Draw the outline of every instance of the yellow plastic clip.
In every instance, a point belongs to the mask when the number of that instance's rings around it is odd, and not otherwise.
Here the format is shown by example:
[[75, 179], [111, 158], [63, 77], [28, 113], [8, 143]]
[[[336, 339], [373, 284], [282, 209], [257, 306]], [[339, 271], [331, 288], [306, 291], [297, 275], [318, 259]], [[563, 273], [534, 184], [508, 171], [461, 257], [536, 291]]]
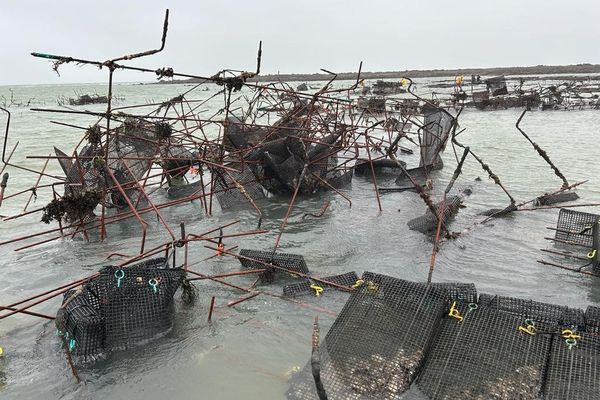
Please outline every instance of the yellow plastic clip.
[[453, 302], [448, 315], [454, 318], [458, 319], [459, 322], [462, 322], [463, 318], [460, 314], [459, 310], [456, 307], [456, 302]]
[[581, 335], [580, 335], [576, 332], [573, 331], [569, 329], [566, 329], [561, 332], [561, 334], [562, 338], [569, 339], [577, 340], [581, 340]]
[[596, 254], [596, 250], [597, 251], [595, 248], [594, 250], [588, 253], [587, 256], [589, 258], [594, 258]]
[[2, 347], [0, 345], [0, 357], [2, 357], [4, 353], [4, 351]]
[[356, 289], [363, 285], [364, 284], [364, 280], [360, 279], [358, 279], [355, 284], [352, 285], [352, 288]]
[[324, 290], [323, 288], [315, 284], [311, 284], [310, 287], [312, 289], [315, 291], [315, 294], [317, 297], [321, 295], [321, 294]]

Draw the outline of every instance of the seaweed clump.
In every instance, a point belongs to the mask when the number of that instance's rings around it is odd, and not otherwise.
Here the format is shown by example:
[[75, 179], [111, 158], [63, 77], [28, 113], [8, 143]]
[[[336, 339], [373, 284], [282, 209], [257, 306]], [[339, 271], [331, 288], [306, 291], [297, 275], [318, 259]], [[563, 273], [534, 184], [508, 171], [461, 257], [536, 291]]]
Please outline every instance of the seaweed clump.
[[102, 133], [100, 129], [100, 126], [96, 125], [89, 127], [86, 132], [87, 137], [88, 141], [92, 146], [96, 146], [100, 144], [102, 136]]
[[86, 191], [79, 193], [68, 194], [59, 199], [53, 199], [44, 207], [41, 221], [47, 224], [54, 220], [59, 221], [64, 220], [68, 222], [80, 221], [93, 214], [93, 211], [100, 201], [101, 197], [100, 193], [96, 191]]
[[160, 122], [156, 124], [155, 129], [156, 136], [160, 139], [169, 139], [173, 132], [173, 129], [171, 125], [165, 122]]

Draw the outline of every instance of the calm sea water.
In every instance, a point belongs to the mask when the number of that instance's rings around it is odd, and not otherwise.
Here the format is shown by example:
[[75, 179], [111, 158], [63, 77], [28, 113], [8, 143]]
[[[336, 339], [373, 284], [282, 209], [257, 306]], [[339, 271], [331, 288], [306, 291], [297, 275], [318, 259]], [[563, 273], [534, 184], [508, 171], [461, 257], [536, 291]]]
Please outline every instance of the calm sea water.
[[[2, 399], [162, 399], [167, 398], [244, 399], [283, 399], [291, 372], [308, 362], [313, 317], [319, 313], [323, 335], [336, 317], [312, 308], [262, 295], [229, 309], [225, 304], [242, 296], [238, 291], [213, 283], [197, 283], [201, 295], [193, 307], [185, 307], [177, 297], [175, 326], [171, 333], [149, 345], [114, 354], [107, 360], [79, 371], [86, 384], [76, 385], [54, 332], [53, 323], [20, 314], [0, 321], [0, 343], [6, 355], [0, 359], [0, 371], [7, 376], [0, 389]], [[281, 241], [281, 251], [303, 254], [312, 272], [322, 275], [368, 270], [416, 281], [426, 280], [432, 245], [428, 238], [407, 228], [406, 222], [426, 211], [422, 202], [414, 192], [382, 195], [383, 212], [379, 212], [372, 184], [356, 176], [345, 193], [352, 199], [352, 206], [338, 195], [326, 194], [298, 201]], [[556, 224], [558, 210], [519, 212], [511, 217], [479, 225], [455, 240], [443, 244], [437, 259], [434, 281], [474, 282], [480, 292], [489, 292], [578, 307], [600, 303], [600, 280], [544, 266], [535, 261], [543, 256], [539, 249], [552, 247], [544, 238], [553, 234], [545, 228]], [[132, 220], [111, 226], [107, 241], [86, 243], [79, 239], [63, 239], [20, 252], [13, 251], [22, 243], [0, 246], [0, 304], [7, 304], [97, 271], [111, 252], [134, 253], [139, 249], [138, 226]], [[519, 202], [559, 188], [561, 182], [514, 127], [521, 110], [486, 112], [467, 110], [460, 116], [461, 140], [488, 163]], [[570, 181], [590, 180], [578, 190], [582, 203], [600, 202], [597, 148], [600, 120], [600, 111], [537, 112], [527, 113], [523, 125], [530, 137], [544, 148]], [[53, 120], [86, 127], [95, 121], [87, 116], [33, 112], [27, 107], [14, 107], [8, 149], [20, 141], [12, 162], [39, 169], [44, 160], [26, 159], [27, 154], [53, 154], [53, 145], [69, 152], [80, 140], [80, 130], [52, 124]], [[487, 208], [507, 206], [508, 200], [471, 158], [467, 162], [456, 187], [471, 185], [474, 191], [450, 228], [455, 231], [464, 230], [483, 218], [476, 215]], [[208, 217], [196, 202], [164, 211], [172, 226], [184, 220], [188, 231], [200, 233], [237, 219], [241, 220], [225, 233], [255, 229], [258, 221], [252, 210], [219, 211]], [[56, 100], [61, 96], [74, 97], [76, 93], [106, 93], [105, 85], [12, 86], [15, 100], [37, 107], [57, 108]], [[288, 205], [286, 198], [272, 198], [260, 204], [265, 214], [262, 227], [271, 231], [265, 235], [226, 240], [225, 245], [256, 249], [270, 249]], [[121, 105], [165, 101], [191, 88], [185, 85], [153, 85], [119, 84], [114, 87]], [[0, 223], [0, 241], [49, 228], [35, 216]], [[233, 258], [222, 257], [199, 263], [192, 268], [207, 274], [239, 270], [239, 262]], [[307, 304], [337, 313], [347, 299], [344, 294], [328, 291], [324, 296], [304, 298]], [[11, 175], [6, 195], [32, 187], [36, 177], [8, 168]], [[444, 154], [445, 168], [434, 175], [440, 192], [456, 167], [452, 150], [449, 146]], [[11, 215], [21, 211], [27, 196], [3, 202], [0, 214]], [[149, 217], [151, 243], [162, 243], [168, 238], [155, 218]], [[190, 247], [190, 262], [197, 262], [214, 254], [200, 244]], [[32, 309], [39, 312], [54, 315], [61, 301], [57, 298]], [[321, 219], [301, 219], [304, 212], [316, 213], [328, 199], [331, 206]], [[216, 296], [217, 305], [211, 325], [206, 321], [210, 296]], [[44, 206], [51, 196], [42, 190], [30, 209]], [[219, 109], [220, 100], [213, 101], [202, 111], [210, 115]], [[57, 161], [50, 161], [47, 172], [61, 174]], [[250, 285], [252, 277], [230, 279], [235, 283]], [[281, 284], [260, 288], [281, 294]], [[199, 98], [207, 98], [219, 89], [210, 86], [210, 92], [200, 92]], [[9, 87], [0, 87], [0, 95], [10, 98]], [[158, 202], [167, 198], [162, 191], [153, 194]], [[90, 110], [103, 110], [103, 106], [88, 106]], [[418, 161], [413, 157], [407, 160], [412, 166]], [[6, 118], [0, 114], [2, 127]]]

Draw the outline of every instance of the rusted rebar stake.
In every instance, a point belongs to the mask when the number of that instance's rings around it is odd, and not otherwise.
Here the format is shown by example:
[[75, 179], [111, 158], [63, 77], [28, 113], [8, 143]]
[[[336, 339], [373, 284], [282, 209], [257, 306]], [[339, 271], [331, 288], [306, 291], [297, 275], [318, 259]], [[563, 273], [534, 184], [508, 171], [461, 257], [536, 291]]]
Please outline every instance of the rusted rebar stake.
[[319, 330], [318, 315], [314, 319], [312, 338], [312, 345], [311, 364], [312, 374], [315, 381], [316, 390], [319, 400], [327, 400], [328, 398], [320, 376], [321, 368], [319, 349]]
[[76, 368], [73, 363], [71, 355], [68, 344], [64, 336], [61, 336], [64, 351], [65, 351], [66, 358], [70, 367], [77, 384], [79, 384], [81, 381]]
[[569, 187], [569, 183], [565, 177], [560, 171], [553, 163], [550, 159], [546, 152], [536, 143], [531, 140], [528, 136], [520, 127], [520, 123], [525, 114], [527, 111], [525, 109], [519, 118], [516, 123], [516, 127], [523, 136], [527, 139], [542, 158], [548, 163], [555, 173], [563, 182], [562, 188], [566, 188]]
[[208, 321], [210, 324], [212, 317], [213, 311], [215, 303], [215, 296], [212, 296], [210, 304], [209, 312], [208, 317]]
[[239, 299], [233, 301], [227, 304], [228, 307], [231, 307], [245, 301], [255, 297], [259, 295], [262, 292], [255, 292], [253, 293], [252, 293]]

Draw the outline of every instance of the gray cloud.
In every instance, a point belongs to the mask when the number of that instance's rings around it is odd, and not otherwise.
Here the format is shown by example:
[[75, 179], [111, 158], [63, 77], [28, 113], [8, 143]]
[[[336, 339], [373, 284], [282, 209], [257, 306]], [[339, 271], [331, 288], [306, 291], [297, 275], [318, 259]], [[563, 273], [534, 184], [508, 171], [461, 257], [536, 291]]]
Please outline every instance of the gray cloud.
[[[438, 0], [424, 1], [343, 0], [175, 1], [86, 1], [62, 0], [57, 2], [5, 0], [1, 5], [0, 20], [3, 36], [0, 84], [95, 82], [106, 80], [106, 73], [89, 66], [62, 66], [60, 78], [51, 70], [49, 62], [31, 57], [28, 53], [35, 51], [102, 60], [154, 47], [159, 44], [164, 8], [171, 8], [171, 17], [166, 49], [162, 54], [139, 60], [134, 64], [152, 68], [171, 66], [181, 72], [209, 75], [225, 67], [250, 70], [254, 68], [258, 41], [263, 39], [263, 73], [312, 73], [324, 68], [340, 72], [355, 70], [362, 59], [365, 71], [553, 64], [600, 63], [600, 54], [594, 46], [600, 37], [600, 24], [596, 22], [600, 9], [600, 3], [592, 0], [558, 1], [551, 0], [459, 1]], [[120, 72], [115, 76], [118, 81], [152, 80], [150, 75]]]

